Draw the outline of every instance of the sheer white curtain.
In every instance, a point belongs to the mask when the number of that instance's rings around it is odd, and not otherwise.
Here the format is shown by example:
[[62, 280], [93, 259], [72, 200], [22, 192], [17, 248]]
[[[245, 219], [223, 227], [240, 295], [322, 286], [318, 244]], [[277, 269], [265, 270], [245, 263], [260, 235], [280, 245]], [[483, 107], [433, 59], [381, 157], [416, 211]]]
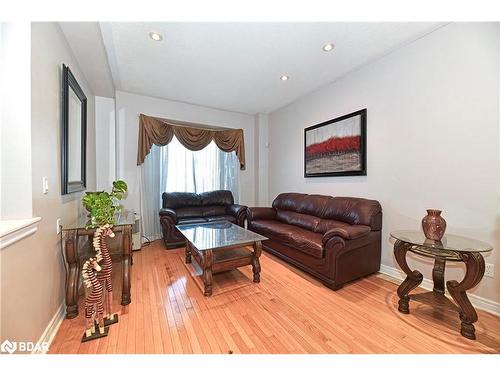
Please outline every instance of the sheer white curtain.
[[221, 150], [212, 142], [206, 147], [199, 151], [190, 151], [180, 144], [175, 137], [167, 146], [159, 147], [154, 145], [141, 168], [141, 213], [143, 234], [150, 240], [162, 238], [158, 215], [158, 211], [161, 207], [161, 193], [166, 192], [193, 192], [198, 193], [215, 190], [228, 190], [232, 191], [236, 204], [239, 200], [239, 186], [238, 182], [239, 162], [234, 152], [228, 153]]

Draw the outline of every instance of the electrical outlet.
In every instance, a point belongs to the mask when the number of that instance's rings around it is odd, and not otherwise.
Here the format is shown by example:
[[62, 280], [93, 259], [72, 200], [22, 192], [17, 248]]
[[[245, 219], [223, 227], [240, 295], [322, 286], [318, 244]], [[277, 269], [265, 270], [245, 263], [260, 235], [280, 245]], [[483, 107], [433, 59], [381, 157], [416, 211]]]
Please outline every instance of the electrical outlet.
[[488, 277], [494, 277], [494, 264], [490, 263], [485, 263], [485, 271], [484, 275]]
[[58, 235], [61, 231], [61, 220], [59, 217], [56, 221], [56, 227], [57, 225], [56, 232]]

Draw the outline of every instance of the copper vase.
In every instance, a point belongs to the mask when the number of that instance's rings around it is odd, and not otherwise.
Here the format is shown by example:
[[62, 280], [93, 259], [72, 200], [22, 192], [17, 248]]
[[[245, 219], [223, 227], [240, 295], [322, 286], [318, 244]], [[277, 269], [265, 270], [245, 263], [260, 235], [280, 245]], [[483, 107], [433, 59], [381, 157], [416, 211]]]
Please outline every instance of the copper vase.
[[427, 214], [422, 220], [422, 227], [425, 237], [432, 240], [436, 241], [440, 241], [445, 233], [446, 227], [446, 223], [445, 219], [441, 217], [441, 210], [431, 209], [427, 209]]

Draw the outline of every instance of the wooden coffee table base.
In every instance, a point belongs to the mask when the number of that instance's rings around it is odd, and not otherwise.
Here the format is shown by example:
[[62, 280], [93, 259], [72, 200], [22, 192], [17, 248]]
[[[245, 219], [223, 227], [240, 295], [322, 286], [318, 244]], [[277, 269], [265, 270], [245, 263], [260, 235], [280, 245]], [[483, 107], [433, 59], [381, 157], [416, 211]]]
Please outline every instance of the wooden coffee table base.
[[483, 257], [480, 253], [470, 252], [460, 252], [453, 261], [461, 261], [465, 263], [466, 267], [466, 273], [463, 280], [460, 282], [454, 280], [446, 282], [446, 286], [455, 303], [445, 296], [445, 290], [444, 275], [446, 259], [435, 257], [435, 262], [432, 275], [433, 279], [434, 287], [432, 292], [428, 292], [409, 295], [410, 291], [416, 288], [422, 282], [423, 278], [422, 274], [416, 270], [411, 270], [408, 265], [406, 259], [407, 252], [413, 250], [413, 245], [409, 243], [397, 240], [394, 246], [394, 255], [399, 265], [407, 276], [398, 289], [397, 293], [400, 299], [398, 309], [401, 313], [409, 314], [409, 303], [410, 299], [438, 307], [457, 312], [461, 321], [461, 335], [472, 340], [476, 340], [474, 324], [478, 318], [477, 313], [467, 297], [466, 291], [477, 285], [481, 280], [484, 274], [485, 266]]
[[191, 263], [193, 256], [202, 269], [203, 273], [202, 277], [204, 286], [204, 296], [212, 296], [213, 274], [238, 268], [243, 266], [252, 265], [253, 275], [253, 282], [257, 283], [260, 282], [260, 274], [261, 268], [259, 260], [262, 250], [262, 246], [260, 241], [254, 242], [252, 251], [240, 244], [233, 247], [229, 247], [209, 250], [199, 251], [188, 241], [186, 241], [185, 256], [186, 254], [186, 263]]

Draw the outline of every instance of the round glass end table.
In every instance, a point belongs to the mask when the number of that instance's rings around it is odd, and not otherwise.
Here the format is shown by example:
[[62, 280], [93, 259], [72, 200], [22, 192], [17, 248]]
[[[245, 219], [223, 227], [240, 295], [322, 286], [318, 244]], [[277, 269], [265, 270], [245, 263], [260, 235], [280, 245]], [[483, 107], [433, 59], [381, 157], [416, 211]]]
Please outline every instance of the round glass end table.
[[[478, 318], [475, 310], [467, 296], [466, 291], [476, 286], [481, 280], [485, 271], [485, 264], [482, 254], [493, 250], [492, 246], [484, 242], [452, 234], [446, 235], [439, 241], [427, 239], [422, 231], [400, 230], [391, 233], [391, 237], [395, 239], [394, 254], [397, 262], [407, 276], [398, 288], [397, 292], [399, 299], [398, 310], [402, 313], [409, 314], [409, 299], [457, 312], [461, 321], [461, 335], [472, 340], [476, 339], [474, 324]], [[432, 274], [434, 286], [433, 291], [409, 295], [423, 280], [423, 276], [419, 271], [410, 269], [406, 260], [407, 251], [434, 259], [434, 265]], [[464, 262], [466, 266], [466, 273], [462, 281], [451, 280], [446, 282], [446, 286], [455, 303], [445, 296], [445, 288], [444, 277], [445, 265], [447, 261]]]

